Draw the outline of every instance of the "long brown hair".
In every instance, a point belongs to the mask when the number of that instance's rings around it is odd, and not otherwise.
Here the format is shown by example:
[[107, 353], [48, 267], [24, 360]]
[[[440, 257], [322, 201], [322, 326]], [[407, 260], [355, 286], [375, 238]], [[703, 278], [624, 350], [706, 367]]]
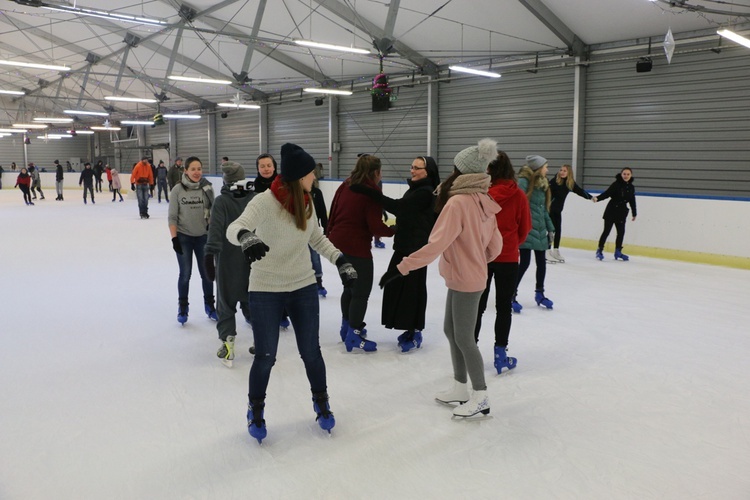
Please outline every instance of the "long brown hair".
[[449, 194], [451, 188], [456, 178], [460, 176], [461, 172], [454, 166], [454, 171], [446, 180], [441, 183], [439, 187], [439, 191], [435, 205], [435, 212], [439, 214], [447, 203], [450, 195]]
[[559, 172], [555, 175], [555, 181], [558, 185], [562, 185], [564, 182], [568, 190], [572, 191], [575, 185], [575, 181], [573, 171], [569, 164], [564, 164], [559, 168], [566, 168], [568, 174], [564, 181]]
[[350, 185], [355, 184], [363, 184], [367, 180], [374, 181], [376, 173], [380, 171], [382, 167], [380, 159], [373, 155], [365, 154], [359, 157], [350, 175]]
[[506, 153], [502, 151], [498, 151], [497, 158], [489, 163], [487, 171], [490, 176], [492, 181], [499, 179], [512, 180], [516, 181], [516, 176], [511, 161]]
[[281, 187], [286, 191], [287, 195], [282, 202], [282, 206], [294, 216], [296, 227], [305, 232], [307, 225], [307, 220], [311, 218], [313, 209], [312, 204], [309, 200], [306, 204], [305, 198], [306, 194], [299, 179], [288, 181], [281, 177]]

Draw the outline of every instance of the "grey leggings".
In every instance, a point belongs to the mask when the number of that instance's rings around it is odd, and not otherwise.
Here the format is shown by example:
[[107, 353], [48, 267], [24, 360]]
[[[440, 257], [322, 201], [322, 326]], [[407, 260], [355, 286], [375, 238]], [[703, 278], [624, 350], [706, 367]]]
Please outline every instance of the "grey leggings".
[[473, 292], [460, 292], [448, 288], [445, 311], [444, 331], [449, 342], [455, 381], [462, 383], [467, 383], [467, 371], [473, 390], [486, 390], [483, 360], [478, 347], [475, 341], [474, 332], [478, 309], [478, 305], [483, 291]]

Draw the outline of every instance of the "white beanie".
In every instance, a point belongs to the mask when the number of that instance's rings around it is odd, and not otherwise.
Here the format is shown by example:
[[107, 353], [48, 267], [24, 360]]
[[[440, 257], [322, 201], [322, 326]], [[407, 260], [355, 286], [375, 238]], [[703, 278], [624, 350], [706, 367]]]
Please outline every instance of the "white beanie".
[[497, 142], [488, 138], [486, 138], [479, 141], [478, 145], [467, 148], [459, 152], [454, 159], [454, 164], [462, 174], [477, 173], [485, 173], [490, 162], [497, 157]]

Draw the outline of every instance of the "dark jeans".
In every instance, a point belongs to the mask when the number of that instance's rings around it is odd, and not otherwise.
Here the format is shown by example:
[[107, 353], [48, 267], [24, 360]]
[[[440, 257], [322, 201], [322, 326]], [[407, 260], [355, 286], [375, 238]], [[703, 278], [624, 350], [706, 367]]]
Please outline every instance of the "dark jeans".
[[[546, 265], [545, 250], [534, 250], [536, 269], [536, 280], [535, 291], [544, 291], [544, 285], [546, 274]], [[518, 286], [530, 264], [531, 254], [532, 249], [520, 249], [520, 260], [517, 283]]]
[[553, 248], [559, 248], [560, 244], [561, 235], [562, 217], [562, 211], [551, 211], [549, 213], [550, 217], [555, 229], [555, 233], [553, 245]]
[[95, 176], [95, 187], [97, 192], [102, 192], [102, 179], [101, 174], [97, 176]]
[[90, 192], [91, 196], [91, 200], [94, 201], [94, 189], [92, 185], [84, 183], [83, 188], [83, 198], [85, 202], [87, 199], [87, 191]]
[[352, 328], [358, 329], [364, 326], [364, 320], [366, 312], [373, 281], [373, 260], [370, 258], [361, 258], [345, 255], [346, 259], [350, 262], [357, 272], [357, 279], [352, 287], [344, 289], [341, 298], [341, 309], [343, 318], [347, 319]]
[[32, 199], [30, 194], [30, 190], [29, 186], [23, 184], [19, 184], [19, 188], [21, 189], [25, 203], [31, 203]]
[[319, 343], [319, 300], [317, 292], [317, 286], [313, 284], [291, 292], [248, 292], [248, 304], [252, 311], [252, 323], [256, 352], [249, 376], [248, 400], [264, 399], [272, 368], [275, 364], [279, 338], [279, 323], [286, 309], [291, 320], [299, 354], [303, 361], [312, 393], [327, 391], [326, 370]]
[[149, 188], [148, 184], [137, 184], [136, 187], [136, 193], [140, 215], [148, 215], [148, 210]]
[[512, 321], [512, 301], [515, 294], [519, 265], [515, 262], [490, 262], [488, 266], [488, 276], [486, 288], [480, 299], [475, 331], [475, 340], [478, 342], [482, 316], [486, 308], [490, 289], [493, 279], [495, 284], [495, 297], [496, 317], [494, 326], [495, 334], [495, 346], [507, 347]]
[[213, 283], [206, 275], [204, 264], [204, 252], [207, 239], [207, 235], [195, 237], [186, 235], [178, 232], [177, 236], [182, 248], [182, 254], [176, 254], [179, 266], [178, 289], [178, 297], [180, 302], [187, 302], [189, 293], [189, 285], [192, 272], [193, 253], [197, 261], [199, 273], [201, 277], [204, 299], [211, 298], [213, 301]]
[[168, 190], [167, 181], [165, 180], [159, 180], [158, 183], [158, 200], [161, 201], [162, 190], [164, 192], [164, 196], [166, 201], [168, 202], [169, 200], [168, 196], [169, 192]]
[[604, 228], [599, 240], [598, 248], [603, 249], [607, 239], [614, 224], [616, 231], [616, 248], [621, 249], [623, 245], [624, 238], [625, 232], [625, 221], [616, 222], [609, 220], [605, 219], [604, 224]]

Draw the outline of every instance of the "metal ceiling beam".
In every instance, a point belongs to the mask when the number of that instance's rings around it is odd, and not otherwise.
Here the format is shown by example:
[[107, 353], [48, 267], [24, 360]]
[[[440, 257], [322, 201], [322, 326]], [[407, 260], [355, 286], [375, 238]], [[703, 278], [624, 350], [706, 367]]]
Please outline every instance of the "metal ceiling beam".
[[[313, 0], [317, 3], [345, 21], [353, 24], [367, 33], [374, 39], [381, 39], [386, 38], [387, 34], [384, 30], [380, 28], [361, 16], [349, 7], [338, 0]], [[421, 69], [422, 73], [429, 75], [435, 75], [439, 72], [437, 65], [426, 57], [402, 42], [398, 41], [393, 41], [393, 49], [406, 59]]]
[[[333, 85], [337, 82], [317, 70], [304, 64], [266, 44], [262, 44], [248, 39], [248, 34], [227, 24], [227, 21], [216, 18], [208, 15], [204, 16], [199, 14], [200, 21], [225, 36], [234, 37], [236, 41], [244, 45], [252, 45], [255, 51], [259, 52], [300, 74], [325, 86]], [[164, 4], [171, 5], [168, 0], [157, 0]]]
[[[245, 83], [248, 78], [248, 71], [254, 50], [255, 45], [251, 43], [248, 43], [241, 70], [240, 72], [233, 75], [239, 83]], [[251, 32], [253, 39], [257, 38], [267, 2], [266, 0], [260, 0], [259, 3]]]
[[[173, 48], [170, 55], [162, 85], [162, 88], [168, 88], [169, 84], [169, 77], [172, 72], [175, 60], [178, 54], [184, 28], [182, 23], [177, 30], [174, 41]], [[162, 91], [161, 95], [156, 95], [157, 99], [161, 101], [166, 100], [166, 94]]]
[[541, 22], [559, 39], [565, 44], [570, 55], [579, 56], [583, 56], [585, 51], [586, 45], [574, 32], [551, 11], [541, 0], [517, 0]]
[[393, 34], [395, 26], [396, 19], [398, 12], [400, 4], [400, 0], [391, 0], [390, 3], [384, 29], [384, 36], [389, 38], [393, 38]]

